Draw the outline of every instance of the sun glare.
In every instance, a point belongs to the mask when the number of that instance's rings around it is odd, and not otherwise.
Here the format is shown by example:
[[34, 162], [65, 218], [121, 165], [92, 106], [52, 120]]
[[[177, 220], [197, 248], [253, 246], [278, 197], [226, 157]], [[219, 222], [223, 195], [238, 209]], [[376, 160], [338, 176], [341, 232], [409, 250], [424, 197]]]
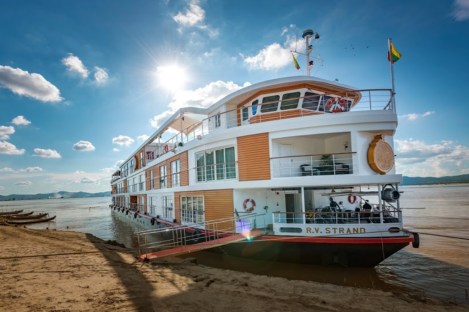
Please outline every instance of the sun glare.
[[175, 92], [182, 89], [187, 81], [188, 77], [186, 71], [181, 67], [177, 65], [173, 64], [169, 65], [158, 66], [156, 74], [157, 76], [158, 86], [170, 91]]

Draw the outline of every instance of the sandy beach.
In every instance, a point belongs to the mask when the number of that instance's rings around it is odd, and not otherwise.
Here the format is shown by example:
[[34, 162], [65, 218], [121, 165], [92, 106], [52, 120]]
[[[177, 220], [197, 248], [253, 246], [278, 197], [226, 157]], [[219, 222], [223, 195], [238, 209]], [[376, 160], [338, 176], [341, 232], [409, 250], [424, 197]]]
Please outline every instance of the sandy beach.
[[39, 230], [0, 226], [0, 311], [204, 311], [396, 311], [467, 311], [467, 306], [456, 305], [428, 298], [421, 298], [369, 289], [363, 289], [312, 282], [288, 280], [283, 278], [263, 276], [202, 266], [189, 259], [170, 258], [148, 263], [136, 262], [133, 251], [82, 233]]

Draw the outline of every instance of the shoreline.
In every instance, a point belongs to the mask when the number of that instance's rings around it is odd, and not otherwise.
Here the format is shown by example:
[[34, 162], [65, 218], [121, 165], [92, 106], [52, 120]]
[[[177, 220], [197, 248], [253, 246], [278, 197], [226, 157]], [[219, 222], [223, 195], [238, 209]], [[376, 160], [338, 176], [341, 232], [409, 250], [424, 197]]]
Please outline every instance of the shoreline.
[[102, 240], [90, 234], [64, 231], [38, 230], [0, 226], [0, 271], [2, 278], [0, 289], [0, 306], [8, 306], [11, 311], [24, 311], [50, 310], [59, 311], [109, 311], [118, 309], [124, 311], [219, 311], [223, 310], [246, 311], [300, 311], [304, 310], [337, 311], [343, 310], [374, 311], [378, 308], [383, 311], [423, 310], [428, 311], [467, 311], [467, 306], [444, 302], [436, 299], [419, 297], [409, 294], [386, 292], [379, 290], [342, 286], [316, 282], [292, 280], [208, 267], [194, 263], [193, 259], [167, 258], [145, 264], [137, 261], [132, 251]]

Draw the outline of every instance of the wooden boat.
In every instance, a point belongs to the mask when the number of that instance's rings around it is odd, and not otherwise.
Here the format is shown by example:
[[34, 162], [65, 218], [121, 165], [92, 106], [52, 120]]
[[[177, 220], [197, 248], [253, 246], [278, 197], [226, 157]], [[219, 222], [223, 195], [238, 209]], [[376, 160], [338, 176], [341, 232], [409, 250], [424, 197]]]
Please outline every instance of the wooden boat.
[[40, 213], [36, 215], [34, 215], [31, 213], [32, 214], [22, 215], [12, 215], [4, 216], [6, 219], [11, 220], [22, 220], [29, 219], [27, 220], [35, 219], [39, 219], [44, 217], [48, 215], [47, 213]]
[[5, 212], [0, 212], [0, 216], [11, 215], [18, 214], [22, 212], [24, 210], [17, 210], [13, 211]]
[[18, 220], [7, 220], [6, 222], [11, 225], [25, 225], [39, 223], [49, 222], [55, 219], [56, 217], [57, 216], [53, 216], [53, 217], [37, 219]]
[[20, 213], [8, 215], [5, 216], [7, 217], [27, 217], [33, 214], [34, 212], [32, 211], [30, 212]]

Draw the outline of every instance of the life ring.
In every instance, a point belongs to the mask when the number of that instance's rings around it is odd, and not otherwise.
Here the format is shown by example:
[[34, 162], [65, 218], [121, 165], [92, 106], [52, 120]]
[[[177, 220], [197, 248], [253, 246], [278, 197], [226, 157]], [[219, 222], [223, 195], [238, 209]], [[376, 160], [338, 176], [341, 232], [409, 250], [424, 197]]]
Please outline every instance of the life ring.
[[357, 198], [355, 195], [350, 194], [348, 197], [348, 201], [350, 204], [354, 204], [356, 202]]
[[166, 153], [169, 152], [169, 148], [168, 144], [165, 144], [164, 148], [164, 152]]
[[246, 199], [245, 199], [243, 203], [243, 207], [246, 212], [251, 212], [255, 209], [256, 205], [255, 201], [252, 199], [248, 199], [250, 198]]
[[340, 97], [338, 97], [332, 98], [332, 97], [328, 99], [325, 106], [325, 111], [334, 113], [339, 112], [343, 112], [347, 110], [347, 102], [344, 98]]

